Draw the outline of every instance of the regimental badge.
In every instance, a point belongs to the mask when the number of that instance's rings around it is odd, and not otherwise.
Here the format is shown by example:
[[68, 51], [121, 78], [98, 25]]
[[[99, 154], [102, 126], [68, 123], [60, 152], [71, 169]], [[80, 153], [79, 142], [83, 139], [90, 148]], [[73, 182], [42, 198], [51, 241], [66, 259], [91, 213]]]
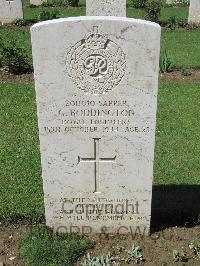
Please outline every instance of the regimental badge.
[[109, 39], [104, 35], [98, 32], [98, 26], [95, 26], [92, 31], [83, 39], [68, 49], [67, 54], [66, 63], [68, 75], [70, 76], [78, 88], [87, 93], [94, 94], [103, 94], [115, 88], [119, 84], [123, 77], [125, 73], [125, 68], [126, 64], [125, 59], [125, 55], [121, 48], [114, 42]]

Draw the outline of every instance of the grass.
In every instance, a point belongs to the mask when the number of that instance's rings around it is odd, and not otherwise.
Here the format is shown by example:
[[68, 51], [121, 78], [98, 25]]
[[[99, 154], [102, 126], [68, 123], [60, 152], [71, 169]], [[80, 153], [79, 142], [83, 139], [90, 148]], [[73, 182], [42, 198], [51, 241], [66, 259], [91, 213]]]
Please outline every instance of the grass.
[[[41, 176], [39, 146], [34, 87], [33, 85], [27, 84], [0, 84], [0, 89], [1, 93], [0, 104], [1, 111], [0, 122], [1, 129], [0, 134], [0, 181], [1, 185], [0, 190], [0, 219], [9, 220], [13, 220], [19, 218], [25, 218], [31, 221], [39, 221], [43, 216], [44, 211], [43, 206], [42, 180]], [[200, 146], [199, 104], [200, 92], [200, 84], [170, 84], [160, 84], [158, 109], [157, 130], [157, 139], [154, 176], [156, 184], [200, 184], [199, 162]]]
[[[174, 16], [179, 18], [181, 20], [186, 22], [188, 17], [188, 8], [184, 7], [181, 7], [179, 11], [179, 9], [171, 8], [166, 8], [162, 9], [161, 15], [160, 19], [162, 20], [160, 21], [167, 21], [170, 17]], [[85, 7], [81, 6], [76, 8], [54, 7], [53, 11], [54, 10], [58, 10], [59, 17], [68, 17], [81, 16], [85, 16], [86, 12]], [[27, 19], [37, 19], [41, 11], [45, 10], [52, 11], [52, 7], [43, 7], [31, 8], [27, 7], [25, 10], [24, 14], [24, 18]], [[127, 17], [129, 17], [139, 19], [145, 19], [146, 17], [145, 10], [143, 9], [128, 8], [127, 11]]]
[[[188, 17], [189, 9], [188, 7], [163, 7], [161, 13], [161, 20], [164, 21], [168, 20], [170, 17], [175, 16], [181, 20], [186, 21]], [[68, 8], [66, 3], [61, 7], [54, 7], [54, 10], [58, 10], [60, 14], [61, 17], [80, 16], [85, 16], [86, 12], [85, 9], [85, 0], [80, 0], [80, 3], [78, 8]], [[27, 19], [34, 19], [38, 18], [39, 13], [43, 10], [52, 10], [52, 7], [44, 7], [30, 8], [28, 0], [23, 0], [24, 8], [24, 18]], [[127, 10], [127, 16], [129, 17], [145, 19], [145, 10], [143, 9], [136, 9], [131, 6], [132, 0], [128, 0], [127, 3], [128, 3]], [[49, 3], [50, 3], [54, 0], [50, 0]]]
[[27, 28], [0, 28], [0, 41], [1, 39], [5, 42], [13, 39], [17, 40], [17, 41], [20, 45], [21, 46], [26, 48], [29, 54], [31, 54], [31, 41], [30, 30]]
[[24, 15], [24, 19], [38, 19], [39, 14], [44, 10], [53, 11], [51, 10], [56, 11], [54, 10], [58, 11], [59, 18], [60, 17], [69, 17], [84, 16], [85, 14], [85, 8], [81, 7], [75, 8], [68, 8], [70, 9], [63, 7], [53, 7], [55, 8], [49, 7], [39, 7], [37, 8], [29, 8], [25, 9]]
[[39, 145], [35, 101], [35, 96], [33, 86], [28, 84], [1, 84], [0, 87], [1, 94], [0, 101], [1, 110], [0, 125], [3, 130], [0, 130], [0, 180], [1, 184], [0, 191], [0, 217], [7, 220], [12, 219], [24, 218], [36, 220], [36, 221], [41, 218], [44, 211], [43, 208], [43, 200], [42, 185], [40, 165]]
[[166, 8], [163, 8], [161, 11], [161, 18], [160, 16], [161, 21], [166, 21], [171, 17], [175, 17], [182, 21], [183, 21], [187, 22], [189, 13], [189, 7], [170, 7]]
[[[162, 51], [166, 50], [172, 59], [174, 65], [179, 68], [186, 67], [184, 68], [196, 67], [194, 68], [200, 67], [200, 46], [198, 41], [200, 38], [200, 29], [185, 30], [181, 29], [178, 29], [173, 31], [169, 30], [163, 30], [161, 37], [161, 49]], [[29, 54], [31, 54], [31, 50], [30, 31], [28, 28], [0, 28], [0, 38], [7, 39], [17, 39], [18, 42], [27, 49]]]
[[200, 184], [199, 160], [200, 148], [200, 138], [199, 110], [200, 84], [175, 84], [171, 83], [169, 84], [162, 84], [160, 88], [158, 106], [157, 129], [157, 140], [154, 175], [156, 184]]
[[26, 263], [26, 265], [37, 266], [58, 266], [56, 265], [70, 266], [74, 264], [81, 256], [85, 254], [86, 250], [92, 247], [93, 245], [92, 241], [84, 237], [74, 233], [70, 233], [57, 235], [53, 234], [52, 230], [42, 225], [38, 225], [25, 235], [20, 241], [20, 255]]
[[190, 68], [191, 67], [200, 67], [200, 47], [199, 43], [200, 35], [200, 29], [194, 29], [188, 30], [178, 29], [173, 31], [167, 30], [162, 31], [161, 44], [161, 50], [167, 50], [170, 55], [172, 59], [175, 66], [179, 68], [184, 67]]
[[[174, 62], [171, 62], [178, 68], [191, 68], [189, 67], [200, 68], [200, 46], [198, 41], [200, 38], [200, 29], [187, 30], [181, 29], [177, 29], [173, 31], [169, 30], [163, 30], [161, 38], [161, 49], [162, 51], [166, 50]], [[31, 19], [38, 18], [38, 16], [42, 10], [59, 10], [61, 17], [72, 16], [76, 16], [85, 15], [85, 1], [81, 1], [81, 6], [78, 8], [69, 8], [65, 7], [57, 8], [46, 7], [30, 8], [29, 6], [29, 2], [26, 0], [24, 2], [25, 19]], [[27, 52], [31, 54], [30, 32], [28, 28], [0, 28], [0, 38], [7, 40], [15, 38], [29, 51]], [[163, 8], [161, 14], [161, 20], [164, 21], [168, 19], [169, 17], [176, 16], [179, 20], [183, 20], [187, 21], [188, 13], [188, 7], [169, 7], [167, 8]], [[143, 9], [128, 8], [128, 16], [136, 18], [145, 18], [145, 14]]]

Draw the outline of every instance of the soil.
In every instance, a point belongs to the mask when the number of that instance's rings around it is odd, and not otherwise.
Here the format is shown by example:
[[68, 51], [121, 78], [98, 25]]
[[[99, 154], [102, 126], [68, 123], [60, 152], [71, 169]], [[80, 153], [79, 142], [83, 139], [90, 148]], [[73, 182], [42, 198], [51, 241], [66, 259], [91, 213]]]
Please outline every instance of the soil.
[[[200, 69], [189, 69], [188, 72], [192, 74], [188, 76], [183, 76], [181, 70], [177, 70], [173, 71], [174, 72], [160, 74], [160, 81], [163, 82], [192, 82], [190, 83], [200, 82]], [[4, 70], [0, 70], [0, 83], [34, 83], [34, 77], [32, 73], [28, 74], [18, 75], [14, 75], [9, 73]]]
[[200, 82], [200, 69], [187, 69], [187, 72], [191, 75], [186, 76], [182, 75], [182, 70], [178, 70], [172, 71], [174, 72], [160, 74], [160, 81], [163, 82], [192, 82], [190, 83]]
[[[141, 248], [144, 261], [140, 262], [139, 265], [152, 266], [168, 266], [177, 265], [200, 266], [200, 258], [195, 257], [190, 250], [188, 245], [193, 241], [199, 243], [200, 237], [200, 227], [188, 228], [184, 228], [172, 227], [162, 231], [158, 231], [154, 233], [150, 236], [142, 237], [142, 235], [135, 236], [131, 231], [128, 235], [114, 236], [110, 236], [109, 241], [108, 239], [100, 240], [98, 236], [93, 238], [96, 243], [94, 250], [90, 251], [90, 255], [91, 257], [99, 255], [111, 253], [111, 254], [117, 263], [118, 261], [120, 266], [131, 265], [137, 265], [132, 261], [127, 261], [127, 252], [134, 244]], [[174, 250], [177, 250], [187, 255], [188, 261], [184, 263], [180, 262], [174, 263], [173, 254], [172, 256]], [[78, 266], [82, 265], [79, 262]]]
[[23, 266], [25, 265], [22, 261], [19, 256], [19, 241], [22, 235], [26, 233], [31, 227], [30, 225], [26, 224], [8, 224], [6, 225], [0, 224], [0, 266], [2, 266], [1, 262], [2, 263], [4, 263], [3, 266], [11, 266], [9, 265], [15, 266], [19, 266], [17, 265]]
[[32, 83], [34, 82], [34, 78], [32, 73], [28, 74], [18, 75], [11, 74], [7, 72], [4, 70], [0, 70], [0, 83]]
[[[129, 263], [124, 261], [127, 257], [127, 252], [132, 246], [134, 244], [141, 247], [144, 259], [145, 260], [138, 265], [153, 266], [166, 266], [177, 265], [200, 266], [200, 258], [194, 256], [188, 246], [193, 241], [200, 242], [200, 227], [186, 228], [171, 227], [173, 228], [168, 228], [162, 231], [158, 231], [149, 236], [143, 237], [145, 236], [139, 235], [135, 236], [133, 232], [126, 235], [91, 235], [90, 237], [95, 243], [94, 249], [89, 251], [91, 257], [99, 255], [111, 253], [116, 262], [120, 262], [120, 266], [131, 265], [135, 265], [133, 262], [129, 261]], [[31, 228], [31, 224], [20, 223], [22, 224], [0, 224], [0, 266], [2, 261], [4, 266], [26, 266], [20, 258], [18, 246], [20, 237], [24, 234]], [[184, 263], [178, 262], [174, 264], [172, 253], [173, 250], [177, 250], [187, 255], [188, 262]], [[81, 265], [81, 260], [74, 265], [78, 266]]]

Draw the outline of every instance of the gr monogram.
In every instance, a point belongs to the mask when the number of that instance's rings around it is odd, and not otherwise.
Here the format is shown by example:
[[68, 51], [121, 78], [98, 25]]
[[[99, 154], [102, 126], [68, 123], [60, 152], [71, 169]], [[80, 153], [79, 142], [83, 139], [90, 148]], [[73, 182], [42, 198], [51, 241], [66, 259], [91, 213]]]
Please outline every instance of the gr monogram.
[[107, 59], [100, 55], [92, 55], [87, 58], [86, 59], [85, 63], [86, 73], [87, 74], [95, 78], [100, 78], [101, 75], [105, 75], [107, 71]]
[[99, 33], [97, 26], [94, 26], [93, 31], [89, 33], [86, 37], [68, 49], [67, 54], [66, 62], [66, 66], [68, 74], [72, 79], [78, 88], [87, 93], [94, 94], [103, 94], [111, 90], [119, 84], [123, 77], [125, 73], [125, 55], [120, 47], [115, 43], [109, 39], [104, 35]]

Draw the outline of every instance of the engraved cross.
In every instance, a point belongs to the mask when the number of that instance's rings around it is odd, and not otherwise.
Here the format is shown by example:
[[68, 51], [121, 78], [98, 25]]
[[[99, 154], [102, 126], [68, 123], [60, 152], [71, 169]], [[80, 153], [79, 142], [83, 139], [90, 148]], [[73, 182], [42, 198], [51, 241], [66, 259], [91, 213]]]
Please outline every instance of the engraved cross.
[[116, 156], [112, 158], [101, 158], [99, 154], [99, 142], [100, 138], [94, 138], [94, 157], [92, 158], [82, 158], [79, 156], [78, 155], [78, 160], [79, 164], [81, 162], [90, 163], [94, 163], [94, 168], [95, 186], [95, 193], [100, 193], [99, 182], [100, 178], [99, 163], [107, 162], [108, 163], [112, 163], [116, 160]]

